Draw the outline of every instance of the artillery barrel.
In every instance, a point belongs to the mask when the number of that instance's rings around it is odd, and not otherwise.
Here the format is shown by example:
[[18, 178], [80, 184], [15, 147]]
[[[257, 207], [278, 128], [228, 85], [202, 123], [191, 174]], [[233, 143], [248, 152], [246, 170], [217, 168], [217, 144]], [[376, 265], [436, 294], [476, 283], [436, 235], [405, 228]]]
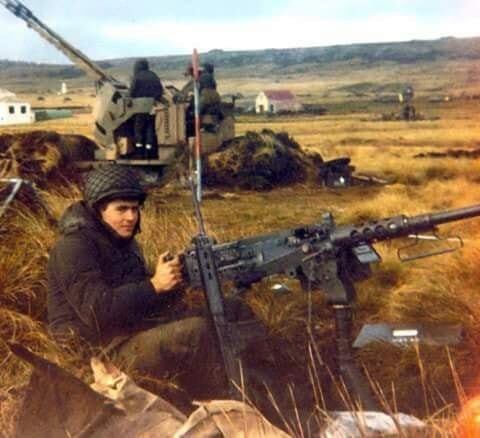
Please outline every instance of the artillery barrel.
[[2, 5], [13, 14], [25, 22], [28, 26], [39, 34], [43, 38], [58, 49], [76, 65], [84, 71], [88, 75], [96, 80], [100, 81], [112, 79], [95, 63], [84, 54], [62, 38], [39, 19], [35, 16], [31, 10], [18, 0], [0, 0], [0, 4]]

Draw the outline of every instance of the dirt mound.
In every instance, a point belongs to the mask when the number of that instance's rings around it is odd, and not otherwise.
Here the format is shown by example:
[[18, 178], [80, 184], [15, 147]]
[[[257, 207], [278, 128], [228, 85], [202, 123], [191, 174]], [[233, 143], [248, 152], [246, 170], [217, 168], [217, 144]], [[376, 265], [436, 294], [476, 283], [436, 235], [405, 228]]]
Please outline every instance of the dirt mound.
[[57, 185], [77, 180], [78, 176], [72, 165], [72, 161], [80, 159], [87, 160], [92, 160], [96, 146], [94, 142], [85, 137], [78, 135], [61, 135], [55, 132], [47, 131], [34, 131], [12, 135], [8, 134], [0, 135], [0, 177], [7, 178], [23, 178], [33, 182], [39, 187], [44, 188], [50, 185]]
[[413, 157], [416, 158], [464, 158], [475, 159], [480, 158], [480, 148], [471, 150], [459, 149], [450, 149], [445, 152], [427, 152], [418, 154]]
[[216, 152], [208, 156], [204, 162], [203, 175], [204, 184], [209, 187], [218, 186], [238, 187], [244, 189], [268, 190], [276, 186], [312, 181], [318, 182], [323, 162], [322, 158], [319, 154], [307, 153], [301, 149], [298, 143], [286, 133], [275, 133], [270, 130], [264, 130], [259, 133], [255, 132], [247, 132], [245, 136], [236, 138]]

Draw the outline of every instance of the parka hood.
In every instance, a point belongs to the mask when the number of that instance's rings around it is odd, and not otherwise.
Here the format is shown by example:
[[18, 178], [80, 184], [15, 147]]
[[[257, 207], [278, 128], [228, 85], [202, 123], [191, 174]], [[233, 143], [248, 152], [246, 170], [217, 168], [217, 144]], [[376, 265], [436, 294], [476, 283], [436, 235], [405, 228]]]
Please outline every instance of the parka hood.
[[214, 72], [214, 65], [210, 63], [206, 62], [207, 63], [202, 64], [203, 69], [208, 73], [213, 74]]
[[148, 59], [143, 58], [137, 60], [134, 65], [134, 74], [135, 74], [141, 71], [145, 71], [149, 69], [149, 64], [147, 60]]
[[93, 210], [86, 205], [82, 200], [69, 206], [65, 211], [59, 221], [58, 225], [59, 233], [63, 235], [69, 234], [75, 231], [86, 228], [96, 228]]

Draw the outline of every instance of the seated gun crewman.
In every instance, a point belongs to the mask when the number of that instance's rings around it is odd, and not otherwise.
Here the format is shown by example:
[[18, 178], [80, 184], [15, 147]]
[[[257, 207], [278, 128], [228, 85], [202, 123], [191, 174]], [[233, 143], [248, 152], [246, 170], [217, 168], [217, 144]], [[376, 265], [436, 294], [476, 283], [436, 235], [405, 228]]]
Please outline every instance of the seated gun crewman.
[[[135, 98], [148, 97], [153, 98], [157, 101], [161, 101], [163, 94], [163, 87], [160, 79], [154, 71], [150, 70], [148, 61], [145, 59], [140, 59], [135, 62], [133, 76], [130, 86], [130, 97]], [[148, 159], [157, 158], [158, 154], [156, 149], [157, 145], [155, 129], [155, 118], [153, 114], [140, 113], [134, 115], [135, 157]]]
[[[221, 99], [217, 89], [217, 84], [214, 75], [214, 65], [210, 63], [204, 63], [199, 72], [198, 88], [199, 94], [199, 109], [202, 120], [202, 128], [208, 132], [216, 132], [216, 125], [224, 119], [224, 115], [221, 106]], [[191, 76], [190, 80], [182, 89], [178, 94], [184, 98], [193, 92], [194, 87], [193, 70], [193, 66], [189, 64], [185, 73], [186, 76]], [[190, 117], [193, 123], [193, 108], [194, 106], [192, 94], [189, 107], [191, 113]], [[205, 122], [205, 116], [209, 116], [214, 119], [209, 122]]]
[[[192, 317], [162, 324], [149, 317], [158, 316], [169, 317], [173, 302], [180, 298], [179, 287], [182, 281], [182, 267], [178, 256], [166, 261], [166, 253], [159, 257], [153, 276], [148, 272], [141, 250], [134, 237], [140, 232], [141, 207], [147, 196], [135, 174], [130, 170], [121, 166], [111, 165], [91, 172], [86, 179], [84, 190], [84, 199], [69, 206], [59, 222], [59, 237], [51, 251], [48, 263], [48, 315], [51, 332], [59, 342], [67, 344], [70, 340], [81, 339], [90, 344], [106, 347], [116, 353], [120, 361], [142, 371], [157, 375], [169, 373], [172, 367], [183, 367], [182, 372], [188, 373], [187, 367], [197, 367], [208, 358], [205, 353], [210, 343], [206, 320], [201, 317]], [[193, 360], [201, 355], [202, 360]]]

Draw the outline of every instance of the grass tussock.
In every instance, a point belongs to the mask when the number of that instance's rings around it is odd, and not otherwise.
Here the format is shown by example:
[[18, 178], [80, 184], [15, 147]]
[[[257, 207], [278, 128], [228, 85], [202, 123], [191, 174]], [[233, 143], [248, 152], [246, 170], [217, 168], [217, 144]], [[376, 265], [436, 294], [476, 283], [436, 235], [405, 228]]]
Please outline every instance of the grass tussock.
[[[33, 212], [26, 206], [13, 201], [6, 213], [0, 220], [0, 226], [2, 233], [2, 244], [0, 248], [0, 356], [2, 360], [0, 364], [0, 396], [2, 428], [6, 436], [10, 436], [15, 416], [15, 409], [21, 399], [19, 390], [26, 382], [30, 373], [29, 367], [12, 355], [4, 342], [9, 341], [17, 342], [60, 363], [67, 368], [72, 368], [77, 364], [75, 354], [64, 352], [54, 343], [48, 333], [46, 325], [46, 266], [49, 249], [54, 242], [55, 230], [49, 213], [45, 210]], [[46, 207], [50, 208], [55, 206], [44, 199]]]
[[[44, 308], [46, 286], [45, 267], [49, 248], [54, 239], [54, 232], [46, 217], [37, 217], [26, 211], [18, 210], [14, 221], [10, 221], [9, 226], [4, 228], [4, 244], [0, 248], [0, 291], [0, 302], [3, 306], [26, 312], [33, 316], [38, 316], [46, 313]], [[14, 244], [15, 250], [11, 250]]]

